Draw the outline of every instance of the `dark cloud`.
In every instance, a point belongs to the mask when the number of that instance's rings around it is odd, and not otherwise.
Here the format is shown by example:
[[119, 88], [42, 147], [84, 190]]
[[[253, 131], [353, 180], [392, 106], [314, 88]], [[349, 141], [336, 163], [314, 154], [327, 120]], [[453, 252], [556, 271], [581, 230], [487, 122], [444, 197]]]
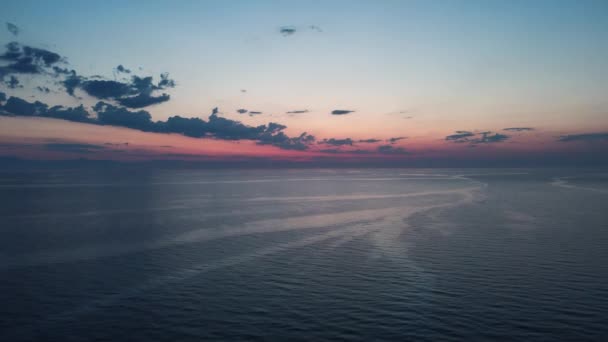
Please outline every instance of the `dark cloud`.
[[246, 89], [242, 89], [240, 90], [242, 93], [246, 93], [248, 91]]
[[61, 82], [61, 83], [64, 87], [65, 88], [67, 93], [72, 96], [75, 96], [75, 89], [81, 85], [84, 79], [83, 77], [76, 75], [76, 73], [72, 73]]
[[158, 84], [156, 89], [160, 89], [173, 88], [176, 86], [176, 82], [172, 79], [169, 78], [169, 74], [167, 73], [161, 73], [160, 77], [161, 79]]
[[[32, 103], [12, 96], [1, 108], [4, 113], [21, 116], [40, 116], [99, 125], [109, 125], [159, 133], [175, 133], [197, 138], [206, 137], [225, 140], [252, 140], [261, 145], [272, 145], [283, 149], [298, 150], [305, 150], [315, 141], [315, 137], [306, 133], [291, 138], [282, 131], [287, 127], [276, 123], [257, 126], [250, 126], [237, 121], [219, 117], [216, 107], [206, 121], [198, 118], [183, 118], [179, 116], [172, 116], [168, 120], [154, 122], [149, 112], [144, 110], [134, 111], [129, 109], [141, 108], [170, 100], [169, 95], [164, 93], [158, 94], [162, 90], [175, 87], [176, 83], [164, 72], [156, 84], [151, 76], [130, 75], [129, 80], [109, 80], [99, 76], [82, 76], [75, 71], [55, 64], [63, 62], [60, 55], [46, 50], [23, 46], [15, 42], [6, 45], [6, 52], [0, 55], [0, 60], [7, 63], [0, 67], [0, 77], [15, 73], [44, 74], [58, 79], [56, 83], [62, 85], [69, 95], [75, 96], [78, 89], [95, 98], [102, 100], [92, 107], [97, 117], [91, 117], [84, 106], [72, 107], [55, 106], [49, 109], [47, 105], [38, 101]], [[129, 69], [119, 64], [115, 70], [120, 73], [130, 73]], [[251, 111], [252, 116], [263, 112]], [[46, 86], [38, 89], [46, 93]]]
[[403, 136], [399, 137], [393, 137], [386, 140], [391, 144], [393, 144], [397, 142], [398, 141], [405, 139], [407, 139], [407, 137]]
[[263, 145], [269, 144], [283, 149], [292, 150], [307, 150], [310, 144], [314, 143], [315, 137], [305, 132], [299, 136], [291, 138], [282, 132], [271, 134], [264, 134], [259, 140], [258, 144]]
[[501, 142], [506, 140], [509, 139], [509, 136], [497, 133], [487, 132], [482, 132], [481, 134], [481, 138], [480, 138], [474, 143], [488, 143]]
[[310, 112], [306, 109], [302, 110], [298, 110], [288, 111], [285, 113], [290, 114], [299, 114], [306, 113]]
[[6, 101], [6, 94], [0, 91], [0, 102], [2, 102]]
[[508, 128], [503, 128], [503, 130], [508, 131], [522, 132], [523, 131], [533, 131], [534, 129], [535, 128], [527, 127], [512, 127]]
[[10, 97], [6, 103], [1, 107], [4, 111], [14, 115], [21, 116], [42, 116], [47, 112], [48, 106], [40, 101], [36, 101], [32, 103], [17, 97]]
[[165, 123], [157, 123], [161, 126], [160, 131], [170, 133], [178, 133], [187, 136], [196, 138], [200, 138], [206, 135], [208, 132], [207, 122], [201, 119], [197, 118], [183, 118], [179, 116], [173, 116], [168, 119]]
[[18, 97], [11, 97], [4, 106], [0, 107], [1, 109], [10, 114], [18, 116], [35, 116], [55, 118], [70, 121], [90, 123], [95, 123], [89, 115], [88, 111], [81, 105], [77, 107], [72, 107], [54, 106], [48, 109], [48, 105], [38, 101], [31, 103]]
[[449, 141], [458, 142], [458, 143], [463, 142], [467, 142], [469, 138], [475, 136], [475, 134], [471, 132], [467, 131], [456, 131], [455, 134], [449, 135], [445, 137], [445, 140]]
[[133, 108], [140, 108], [147, 107], [151, 105], [162, 103], [170, 100], [170, 95], [164, 93], [159, 96], [154, 96], [147, 94], [141, 94], [131, 97], [119, 98], [115, 100], [120, 104], [126, 107]]
[[43, 116], [77, 122], [94, 122], [89, 116], [89, 112], [85, 109], [83, 105], [76, 107], [72, 107], [54, 106], [49, 109], [45, 112]]
[[381, 141], [382, 140], [376, 139], [365, 139], [363, 140], [358, 140], [359, 143], [377, 143]]
[[16, 36], [19, 34], [20, 30], [18, 26], [12, 23], [8, 22], [7, 21], [6, 26], [8, 31], [15, 36]]
[[171, 117], [165, 122], [156, 122], [156, 131], [168, 133], [178, 133], [192, 137], [213, 137], [217, 139], [230, 140], [241, 140], [243, 139], [256, 141], [259, 145], [272, 145], [283, 149], [298, 150], [306, 150], [315, 140], [314, 136], [304, 133], [296, 137], [289, 137], [282, 131], [288, 127], [272, 122], [267, 125], [253, 126], [249, 126], [237, 121], [219, 117], [217, 108], [215, 108], [207, 121], [197, 118], [182, 118], [178, 116]]
[[20, 83], [19, 79], [18, 79], [14, 76], [12, 75], [2, 80], [2, 83], [9, 88], [12, 89], [22, 88], [23, 87]]
[[97, 112], [99, 124], [106, 125], [118, 126], [136, 129], [144, 131], [155, 131], [155, 126], [151, 119], [151, 115], [146, 111], [142, 110], [135, 112], [130, 111], [125, 108], [116, 106], [100, 101], [92, 108]]
[[599, 132], [595, 133], [585, 133], [581, 134], [563, 135], [558, 138], [558, 141], [563, 142], [583, 141], [588, 142], [604, 141], [608, 141], [608, 132]]
[[385, 154], [395, 154], [399, 155], [406, 154], [410, 154], [404, 148], [400, 147], [395, 147], [391, 145], [380, 145], [382, 146], [378, 146], [377, 151], [378, 153]]
[[48, 93], [46, 94], [50, 93], [50, 89], [47, 87], [41, 86], [37, 86], [36, 89], [41, 92], [44, 93]]
[[446, 136], [445, 141], [451, 141], [457, 143], [468, 143], [472, 145], [489, 143], [493, 143], [502, 142], [510, 138], [509, 136], [501, 134], [488, 131], [485, 132], [475, 133], [468, 131], [456, 131], [455, 134]]
[[[258, 140], [266, 132], [267, 128], [265, 125], [254, 127], [245, 125], [240, 122], [220, 117], [213, 113], [209, 118], [207, 124], [207, 131], [213, 136], [220, 139], [229, 140], [239, 140], [243, 139], [254, 140]], [[281, 130], [286, 126], [281, 126]]]
[[319, 143], [329, 145], [338, 146], [342, 146], [347, 145], [352, 146], [354, 142], [351, 138], [339, 139], [332, 138], [328, 139], [325, 139], [319, 142]]
[[334, 110], [330, 113], [333, 115], [345, 115], [356, 111], [352, 110]]
[[237, 113], [241, 114], [245, 114], [249, 111], [246, 109], [237, 109]]
[[62, 83], [68, 94], [74, 96], [74, 92], [76, 88], [80, 88], [89, 95], [102, 100], [113, 100], [122, 105], [129, 108], [141, 108], [156, 104], [162, 103], [170, 100], [170, 96], [165, 93], [157, 96], [153, 95], [157, 91], [175, 87], [175, 82], [165, 73], [161, 74], [159, 83], [155, 84], [151, 76], [143, 77], [133, 75], [128, 82], [100, 79], [94, 76], [88, 78], [78, 75], [72, 71], [65, 79]]
[[28, 46], [23, 46], [16, 42], [11, 42], [6, 45], [6, 52], [0, 55], [0, 60], [7, 61], [8, 64], [0, 67], [0, 76], [12, 74], [36, 74], [44, 72], [47, 69], [51, 69], [53, 65], [61, 61], [61, 57], [59, 54], [43, 49], [36, 48]]
[[296, 28], [293, 26], [284, 26], [280, 28], [279, 31], [283, 36], [290, 36], [296, 33]]
[[115, 81], [109, 80], [89, 80], [82, 83], [81, 87], [85, 92], [94, 97], [101, 99], [112, 99], [135, 94], [135, 90], [127, 84], [122, 82]]
[[126, 68], [121, 64], [116, 67], [116, 71], [119, 73], [131, 73], [131, 70]]
[[76, 76], [76, 71], [72, 69], [73, 70], [67, 69], [69, 68], [64, 68], [56, 66], [53, 66], [52, 69], [53, 73], [54, 71], [55, 76], [62, 75], [69, 75]]
[[50, 151], [62, 152], [71, 153], [89, 153], [98, 151], [106, 149], [106, 147], [99, 145], [79, 143], [50, 143], [44, 145], [44, 148]]

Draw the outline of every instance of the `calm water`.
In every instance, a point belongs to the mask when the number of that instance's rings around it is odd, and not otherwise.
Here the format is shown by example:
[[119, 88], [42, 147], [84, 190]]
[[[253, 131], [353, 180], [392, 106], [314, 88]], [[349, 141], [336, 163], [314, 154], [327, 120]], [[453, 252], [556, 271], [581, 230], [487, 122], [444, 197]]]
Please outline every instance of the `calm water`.
[[604, 340], [608, 334], [608, 172], [599, 170], [422, 170], [418, 169], [227, 171], [113, 169], [101, 171], [79, 170], [0, 174], [0, 341], [42, 340], [55, 341], [106, 340], [110, 341], [303, 339], [316, 340]]

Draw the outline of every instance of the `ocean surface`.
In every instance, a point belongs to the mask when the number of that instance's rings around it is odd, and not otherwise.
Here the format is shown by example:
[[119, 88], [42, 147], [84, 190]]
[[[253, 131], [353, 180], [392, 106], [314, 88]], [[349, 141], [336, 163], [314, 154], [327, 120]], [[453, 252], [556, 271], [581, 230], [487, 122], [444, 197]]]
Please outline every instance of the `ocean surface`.
[[608, 339], [608, 170], [513, 169], [349, 169], [287, 170], [154, 170], [113, 168], [105, 170], [78, 169], [29, 172], [0, 172], [0, 341], [45, 341], [314, 340], [410, 340], [425, 341], [542, 340], [599, 341]]

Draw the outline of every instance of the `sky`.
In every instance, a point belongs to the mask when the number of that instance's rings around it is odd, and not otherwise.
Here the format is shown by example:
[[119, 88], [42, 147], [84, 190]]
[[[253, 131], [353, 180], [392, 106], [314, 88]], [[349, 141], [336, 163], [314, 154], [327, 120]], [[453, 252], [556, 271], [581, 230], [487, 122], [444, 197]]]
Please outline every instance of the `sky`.
[[181, 160], [205, 163], [273, 161], [315, 165], [498, 165], [502, 166], [608, 164], [608, 2], [604, 1], [132, 1], [5, 1], [0, 6], [0, 157], [43, 161], [81, 159], [128, 161]]

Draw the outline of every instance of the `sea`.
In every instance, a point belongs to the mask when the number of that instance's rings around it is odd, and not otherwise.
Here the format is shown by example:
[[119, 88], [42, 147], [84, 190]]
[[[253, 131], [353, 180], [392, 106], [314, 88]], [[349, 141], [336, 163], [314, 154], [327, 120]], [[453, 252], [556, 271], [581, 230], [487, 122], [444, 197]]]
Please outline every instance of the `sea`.
[[217, 170], [116, 167], [10, 171], [0, 171], [0, 341], [499, 341], [604, 341], [608, 339], [608, 169], [237, 169]]

